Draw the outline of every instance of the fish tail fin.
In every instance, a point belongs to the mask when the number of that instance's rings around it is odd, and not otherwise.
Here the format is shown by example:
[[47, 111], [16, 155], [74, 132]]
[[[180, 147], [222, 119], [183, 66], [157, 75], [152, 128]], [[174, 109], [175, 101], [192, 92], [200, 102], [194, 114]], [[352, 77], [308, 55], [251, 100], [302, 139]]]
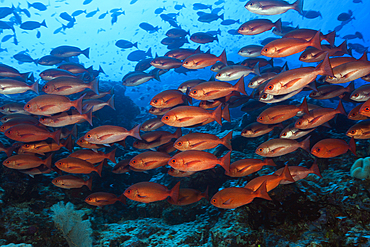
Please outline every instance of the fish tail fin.
[[93, 126], [92, 122], [92, 118], [93, 106], [89, 111], [84, 114], [82, 114], [83, 119], [84, 119], [88, 122], [89, 122], [90, 125]]
[[44, 165], [50, 169], [51, 167], [52, 162], [53, 154], [49, 155], [44, 161]]
[[235, 85], [234, 87], [235, 91], [237, 91], [245, 95], [247, 95], [246, 90], [245, 92], [244, 76], [242, 76]]
[[97, 95], [99, 95], [99, 80], [100, 79], [96, 78], [89, 83], [89, 88]]
[[226, 52], [224, 49], [223, 51], [219, 57], [218, 56], [219, 60], [220, 61], [226, 65], [227, 65], [227, 61]]
[[345, 88], [348, 93], [351, 93], [354, 89], [354, 81], [353, 81]]
[[310, 172], [320, 177], [321, 178], [322, 178], [319, 168], [316, 161], [314, 163], [309, 169]]
[[330, 62], [328, 53], [326, 53], [326, 55], [322, 63], [319, 64], [315, 69], [319, 75], [335, 76], [333, 74], [332, 68]]
[[285, 165], [285, 166], [281, 175], [280, 174], [281, 180], [291, 181], [289, 182], [295, 182], [295, 181], [291, 175], [288, 165]]
[[280, 17], [274, 24], [276, 28], [279, 32], [282, 32], [282, 22]]
[[219, 44], [219, 42], [218, 35], [216, 34], [214, 38]]
[[305, 97], [304, 99], [300, 106], [299, 105], [300, 110], [307, 114], [309, 114], [308, 106], [307, 104], [307, 100]]
[[138, 49], [138, 42], [134, 42], [136, 43], [132, 43], [134, 44], [132, 45]]
[[39, 85], [37, 80], [36, 82], [35, 82], [31, 85], [30, 90], [34, 91], [36, 94], [39, 94]]
[[259, 76], [261, 76], [259, 62], [257, 62], [253, 69], [253, 73]]
[[341, 100], [340, 100], [338, 105], [336, 109], [337, 112], [347, 116], [347, 113], [346, 113]]
[[51, 138], [59, 145], [61, 133], [62, 129], [58, 129], [58, 130], [51, 133], [52, 134]]
[[229, 109], [229, 105], [227, 103], [224, 108], [221, 112], [221, 117], [226, 120], [226, 121], [231, 122]]
[[102, 169], [106, 162], [107, 162], [105, 158], [96, 168], [96, 171], [99, 175], [101, 178]]
[[31, 5], [27, 0], [28, 8], [31, 8], [32, 7], [32, 3]]
[[336, 33], [337, 32], [333, 31], [329, 33], [324, 36], [324, 39], [333, 47], [334, 45]]
[[116, 148], [107, 154], [107, 158], [114, 163], [116, 163], [115, 154], [117, 149]]
[[224, 20], [224, 14], [222, 14], [218, 17], [223, 20]]
[[181, 128], [177, 128], [174, 134], [173, 133], [174, 137], [173, 138], [177, 139], [181, 137], [182, 136], [182, 132]]
[[220, 164], [219, 162], [219, 164], [224, 168], [226, 173], [228, 174], [230, 171], [230, 160], [231, 152], [230, 150], [227, 154], [220, 158], [219, 159]]
[[71, 132], [70, 130], [70, 135], [74, 136], [76, 139], [78, 134], [77, 127], [77, 125], [75, 125], [77, 124], [73, 125]]
[[222, 113], [221, 106], [220, 104], [212, 113], [212, 117], [216, 122], [222, 126], [222, 121], [221, 117]]
[[339, 50], [345, 54], [349, 54], [347, 47], [347, 40], [345, 40], [338, 48]]
[[320, 50], [322, 50], [321, 45], [321, 40], [320, 38], [321, 32], [319, 29], [316, 34], [314, 36], [309, 42], [309, 46], [311, 46]]
[[85, 180], [85, 184], [89, 189], [91, 192], [92, 188], [92, 177], [90, 177], [86, 182]]
[[302, 16], [303, 14], [303, 0], [298, 0], [292, 4], [294, 8], [294, 10], [295, 10], [301, 14]]
[[153, 78], [160, 82], [161, 81], [159, 75], [159, 70], [153, 70], [155, 71], [151, 74], [155, 77]]
[[82, 114], [82, 102], [83, 98], [85, 95], [84, 93], [81, 97], [76, 100], [72, 102], [74, 107], [75, 107], [80, 114]]
[[10, 157], [12, 154], [15, 148], [16, 147], [10, 146], [12, 147], [4, 148], [5, 155], [6, 153], [7, 157]]
[[352, 153], [356, 156], [357, 156], [356, 151], [356, 144], [354, 138], [355, 137], [352, 137], [349, 143], [349, 148]]
[[176, 204], [178, 202], [179, 190], [180, 186], [180, 182], [178, 182], [170, 191], [169, 195], [173, 200]]
[[148, 57], [152, 57], [151, 46], [146, 53], [146, 54]]
[[81, 53], [87, 57], [88, 59], [89, 57], [89, 49], [91, 48], [86, 48], [86, 49], [81, 52]]
[[114, 93], [109, 99], [107, 102], [108, 106], [112, 108], [113, 110], [117, 110], [115, 109], [114, 100]]
[[276, 165], [273, 160], [274, 159], [270, 159], [268, 158], [264, 160], [265, 165], [270, 166], [276, 166]]
[[207, 186], [206, 190], [202, 193], [201, 194], [201, 198], [205, 198], [208, 202], [209, 200], [209, 195], [208, 194], [209, 186]]
[[121, 202], [125, 205], [126, 205], [126, 197], [123, 193], [116, 199]]
[[268, 195], [267, 186], [266, 187], [267, 181], [265, 180], [254, 193], [256, 197], [262, 198], [268, 200], [272, 200], [270, 196]]
[[143, 140], [142, 139], [140, 135], [140, 125], [137, 125], [137, 126], [130, 130], [128, 134], [128, 135], [133, 137], [139, 140]]
[[45, 20], [43, 20], [43, 22], [39, 25], [46, 27], [47, 27]]
[[309, 136], [300, 143], [300, 147], [306, 151], [310, 153], [310, 139], [311, 135]]
[[233, 131], [230, 131], [228, 134], [221, 139], [222, 144], [230, 150], [232, 150], [231, 140], [232, 138]]
[[73, 136], [69, 135], [65, 142], [63, 143], [65, 144], [63, 144], [66, 149], [70, 152], [72, 152], [73, 146], [73, 142], [72, 137]]
[[99, 68], [98, 72], [100, 73], [107, 74], [105, 72], [99, 64]]

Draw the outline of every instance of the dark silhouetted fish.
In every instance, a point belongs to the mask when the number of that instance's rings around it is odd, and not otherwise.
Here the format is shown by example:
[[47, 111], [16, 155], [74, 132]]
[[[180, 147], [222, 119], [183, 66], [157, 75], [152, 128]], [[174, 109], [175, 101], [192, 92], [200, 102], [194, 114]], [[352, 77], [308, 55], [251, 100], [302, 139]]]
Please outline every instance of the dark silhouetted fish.
[[152, 57], [151, 50], [151, 48], [149, 48], [147, 52], [141, 50], [137, 50], [130, 53], [127, 58], [130, 61], [139, 61], [144, 59], [148, 57]]
[[11, 22], [0, 21], [0, 30], [3, 29], [10, 29], [14, 31], [13, 23]]
[[92, 11], [86, 14], [86, 18], [89, 18], [94, 16], [99, 10], [99, 8], [96, 9], [98, 10]]
[[198, 21], [208, 23], [215, 21], [219, 19], [224, 20], [224, 15], [222, 14], [218, 16], [217, 14], [209, 13], [211, 14], [206, 14], [199, 17], [198, 20]]
[[64, 61], [64, 58], [57, 57], [52, 55], [48, 55], [41, 57], [37, 62], [38, 64], [43, 65], [51, 66], [57, 64], [58, 64]]
[[71, 21], [75, 21], [75, 19], [70, 15], [66, 12], [62, 12], [59, 16], [63, 19], [70, 22]]
[[81, 54], [85, 55], [88, 59], [89, 57], [89, 48], [84, 49], [86, 50], [81, 50], [80, 48], [72, 46], [68, 46], [67, 45], [63, 46], [60, 46], [56, 48], [53, 49], [50, 53], [51, 55], [59, 57], [66, 57], [77, 56]]
[[86, 5], [92, 2], [92, 0], [84, 0], [83, 5]]
[[134, 47], [138, 48], [138, 42], [133, 43], [129, 41], [125, 40], [119, 40], [114, 44], [118, 47], [124, 49], [126, 49]]
[[154, 12], [156, 14], [161, 14], [165, 9], [166, 11], [165, 7], [161, 8], [157, 8]]
[[312, 10], [306, 11], [303, 10], [302, 12], [302, 16], [309, 19], [314, 19], [320, 17], [322, 18], [321, 12]]
[[223, 20], [221, 23], [221, 25], [231, 25], [236, 23], [240, 23], [240, 20], [226, 19], [228, 20]]
[[174, 9], [178, 10], [182, 10], [180, 9], [185, 8], [184, 2], [182, 5], [178, 4], [177, 3], [174, 7]]
[[30, 56], [24, 52], [21, 52], [17, 53], [17, 54], [13, 56], [13, 58], [20, 62], [25, 63], [36, 63], [37, 65], [37, 61]]
[[31, 4], [32, 3], [27, 2], [28, 4], [28, 8], [31, 8], [32, 7], [40, 11], [45, 11], [47, 8], [45, 5], [39, 2], [35, 2]]
[[200, 3], [194, 3], [193, 6], [193, 10], [208, 9], [212, 10], [212, 5], [207, 5]]
[[14, 11], [14, 6], [11, 7], [13, 8], [7, 7], [0, 7], [0, 19], [4, 18], [13, 13]]
[[98, 19], [102, 19], [105, 18], [105, 17], [108, 13], [108, 11], [104, 13], [99, 16]]
[[25, 22], [20, 25], [20, 28], [26, 30], [33, 30], [38, 28], [42, 26], [47, 27], [45, 21], [45, 20], [41, 23], [34, 21], [29, 21]]
[[161, 28], [157, 26], [155, 27], [148, 23], [144, 22], [143, 22], [139, 24], [139, 27], [146, 31], [150, 33], [156, 32]]
[[349, 13], [342, 13], [338, 15], [337, 20], [339, 21], [343, 21], [341, 22], [347, 21], [352, 19], [356, 19], [354, 17], [352, 18], [353, 13], [350, 9], [348, 12]]
[[72, 15], [74, 17], [81, 15], [83, 13], [87, 14], [86, 13], [86, 10], [77, 10], [73, 12]]

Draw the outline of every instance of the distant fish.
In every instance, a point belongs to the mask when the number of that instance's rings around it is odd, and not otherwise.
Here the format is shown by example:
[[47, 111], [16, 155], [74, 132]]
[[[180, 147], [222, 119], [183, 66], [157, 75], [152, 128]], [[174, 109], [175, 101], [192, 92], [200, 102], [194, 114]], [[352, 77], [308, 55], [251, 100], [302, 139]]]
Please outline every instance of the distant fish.
[[41, 33], [38, 29], [36, 36], [38, 38], [42, 37], [41, 36]]
[[137, 2], [139, 0], [131, 0], [130, 2], [130, 6], [131, 5]]
[[144, 59], [148, 57], [152, 57], [151, 50], [151, 48], [149, 48], [147, 52], [141, 50], [137, 50], [130, 53], [127, 58], [130, 61], [139, 61]]
[[64, 58], [62, 58], [50, 55], [45, 55], [47, 56], [44, 56], [39, 59], [38, 59], [37, 63], [41, 65], [45, 65], [50, 66], [60, 63], [64, 61]]
[[224, 19], [221, 23], [221, 25], [231, 25], [236, 23], [240, 23], [240, 20], [238, 19], [239, 20], [227, 19], [225, 21]]
[[174, 9], [178, 10], [182, 10], [180, 9], [185, 8], [184, 2], [182, 5], [178, 4], [177, 3], [174, 7]]
[[208, 9], [212, 10], [212, 5], [207, 5], [200, 3], [194, 3], [193, 6], [193, 10]]
[[1, 42], [5, 42], [12, 38], [13, 37], [15, 36], [13, 35], [6, 35], [2, 38]]
[[352, 19], [355, 19], [355, 17], [351, 18], [353, 14], [354, 13], [350, 10], [349, 9], [348, 13], [342, 13], [338, 15], [337, 20], [340, 21], [344, 22]]
[[166, 11], [165, 7], [161, 8], [157, 8], [154, 12], [156, 14], [161, 14], [165, 9]]
[[81, 15], [83, 13], [87, 14], [86, 13], [86, 10], [77, 10], [73, 12], [72, 15], [74, 17]]
[[92, 11], [86, 14], [86, 18], [89, 18], [94, 16], [99, 10], [99, 8], [96, 9], [98, 10]]
[[72, 46], [68, 46], [66, 45], [64, 46], [60, 46], [56, 48], [55, 48], [49, 53], [52, 55], [58, 57], [66, 57], [77, 56], [81, 54], [85, 55], [88, 59], [89, 57], [89, 49], [91, 48], [86, 48], [85, 50], [81, 50], [80, 48]]
[[320, 17], [321, 17], [322, 20], [322, 16], [320, 12], [318, 11], [311, 10], [307, 11], [302, 10], [304, 11], [302, 11], [302, 16], [309, 19], [314, 19]]
[[62, 12], [59, 16], [63, 19], [70, 22], [71, 21], [75, 21], [75, 19], [70, 15], [66, 12]]
[[16, 54], [12, 57], [15, 59], [20, 62], [25, 63], [36, 63], [37, 65], [37, 61], [27, 54], [23, 52], [20, 52]]
[[129, 41], [125, 40], [119, 40], [114, 44], [118, 47], [124, 49], [126, 49], [134, 47], [138, 48], [138, 42], [133, 43]]
[[27, 2], [28, 4], [28, 8], [31, 8], [32, 7], [40, 11], [45, 11], [47, 8], [45, 5], [39, 2], [35, 2], [31, 4], [32, 3]]
[[224, 20], [224, 14], [219, 15], [211, 13], [210, 14], [206, 14], [199, 17], [198, 20], [198, 21], [206, 23], [210, 23], [219, 19]]
[[108, 11], [104, 12], [106, 13], [101, 14], [98, 18], [98, 19], [102, 19], [105, 18], [105, 17], [108, 13]]
[[42, 26], [47, 27], [45, 21], [45, 20], [41, 23], [34, 21], [29, 21], [25, 22], [20, 25], [20, 28], [26, 30], [33, 30]]
[[215, 36], [211, 35], [207, 33], [201, 32], [196, 32], [198, 33], [194, 33], [190, 36], [190, 40], [196, 43], [203, 44], [210, 43], [214, 41], [215, 39], [218, 43], [218, 39], [217, 35]]
[[8, 7], [0, 7], [0, 19], [2, 19], [13, 13], [14, 13], [14, 5], [12, 8]]
[[155, 27], [148, 23], [144, 22], [143, 22], [139, 24], [139, 27], [148, 32], [151, 33], [157, 32], [160, 29], [162, 28], [157, 26]]
[[83, 5], [86, 5], [91, 3], [93, 1], [91, 0], [84, 0]]

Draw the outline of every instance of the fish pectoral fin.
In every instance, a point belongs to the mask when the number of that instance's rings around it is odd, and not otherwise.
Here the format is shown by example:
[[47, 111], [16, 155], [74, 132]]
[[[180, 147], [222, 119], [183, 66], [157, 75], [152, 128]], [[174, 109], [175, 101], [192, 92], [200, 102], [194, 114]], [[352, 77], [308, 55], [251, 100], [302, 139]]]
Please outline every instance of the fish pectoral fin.
[[214, 91], [210, 91], [205, 94], [205, 95], [210, 96], [215, 95], [213, 94], [220, 92], [217, 90], [212, 90]]
[[280, 147], [276, 148], [270, 151], [273, 153], [275, 153], [279, 152], [279, 151], [284, 149], [284, 147]]
[[114, 135], [112, 134], [108, 134], [106, 135], [101, 135], [103, 136], [99, 137], [99, 140], [105, 140]]
[[136, 195], [140, 198], [146, 198], [147, 196], [142, 195], [138, 194]]
[[189, 145], [193, 148], [198, 147], [200, 145], [206, 143], [206, 141], [202, 141]]
[[173, 97], [171, 98], [170, 98], [164, 102], [167, 104], [177, 99], [177, 97]]
[[188, 121], [194, 118], [192, 117], [186, 117], [178, 119], [180, 121], [178, 122], [183, 122]]
[[25, 138], [30, 137], [35, 135], [33, 134], [24, 134], [19, 136], [22, 138]]
[[144, 166], [150, 166], [158, 162], [156, 161], [147, 161], [149, 162], [145, 162]]
[[232, 199], [230, 198], [224, 202], [223, 201], [223, 205], [230, 205], [232, 201]]
[[200, 164], [201, 162], [201, 160], [195, 160], [188, 162], [184, 163], [185, 166], [193, 166], [197, 164]]
[[41, 111], [45, 111], [51, 108], [55, 107], [55, 105], [47, 105], [43, 106], [39, 108]]
[[100, 202], [98, 203], [103, 202], [108, 202], [108, 200], [102, 199], [97, 199], [96, 202]]
[[354, 74], [358, 72], [359, 71], [355, 70], [347, 73], [343, 76], [341, 77], [345, 78], [348, 78], [352, 76]]
[[333, 153], [337, 151], [338, 150], [340, 150], [340, 148], [336, 147], [338, 148], [334, 148], [327, 151], [330, 153]]
[[311, 120], [310, 123], [313, 124], [319, 121], [321, 117], [321, 116], [317, 117], [316, 117]]
[[301, 80], [301, 78], [298, 78], [294, 79], [290, 81], [286, 84], [285, 83], [284, 88], [289, 88], [293, 86], [297, 83], [297, 81]]
[[285, 115], [283, 114], [279, 114], [281, 115], [277, 115], [271, 118], [273, 120], [275, 120], [283, 117]]
[[62, 91], [73, 88], [70, 86], [63, 86], [58, 88], [57, 87], [57, 91], [60, 91], [58, 92]]

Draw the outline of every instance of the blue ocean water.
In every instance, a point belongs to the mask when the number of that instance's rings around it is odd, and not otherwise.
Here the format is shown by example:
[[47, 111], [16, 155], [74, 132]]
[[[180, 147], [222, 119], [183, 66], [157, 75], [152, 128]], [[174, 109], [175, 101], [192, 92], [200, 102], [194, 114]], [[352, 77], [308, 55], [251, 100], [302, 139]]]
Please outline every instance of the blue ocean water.
[[[176, 24], [191, 34], [198, 32], [217, 32], [218, 41], [205, 44], [197, 44], [189, 39], [182, 47], [195, 49], [200, 45], [201, 50], [218, 56], [225, 50], [229, 61], [238, 63], [246, 59], [238, 54], [239, 49], [246, 45], [259, 44], [266, 38], [281, 38], [270, 31], [251, 36], [238, 35], [229, 31], [238, 29], [243, 22], [258, 18], [266, 18], [274, 22], [280, 18], [284, 25], [319, 30], [326, 34], [336, 29], [335, 46], [339, 45], [347, 39], [353, 57], [360, 58], [370, 45], [369, 20], [370, 1], [366, 0], [323, 1], [304, 0], [303, 9], [318, 17], [305, 17], [292, 9], [280, 15], [262, 16], [249, 12], [244, 6], [247, 1], [227, 0], [201, 1], [205, 5], [211, 5], [212, 9], [193, 9], [199, 1], [111, 0], [43, 1], [41, 5], [25, 1], [11, 1], [1, 0], [1, 7], [14, 7], [18, 16], [11, 14], [1, 19], [14, 29], [0, 29], [0, 63], [14, 67], [21, 72], [32, 72], [37, 80], [42, 70], [57, 67], [38, 65], [33, 62], [22, 62], [13, 57], [17, 54], [26, 54], [36, 60], [49, 54], [53, 48], [63, 45], [75, 46], [84, 49], [89, 48], [89, 58], [81, 55], [70, 60], [83, 64], [85, 68], [92, 66], [96, 71], [101, 67], [104, 72], [99, 74], [100, 88], [106, 91], [113, 87], [115, 92], [116, 111], [105, 108], [94, 120], [94, 127], [105, 124], [119, 125], [131, 128], [149, 118], [150, 99], [161, 91], [176, 88], [184, 81], [192, 79], [208, 79], [216, 73], [207, 68], [179, 73], [172, 70], [160, 76], [160, 81], [152, 80], [135, 87], [122, 86], [122, 77], [135, 69], [137, 62], [128, 60], [129, 54], [139, 49], [146, 52], [150, 49], [152, 57], [164, 55], [168, 50], [161, 42], [167, 31], [174, 27], [162, 19], [160, 14], [173, 15]], [[364, 188], [369, 185], [368, 181], [355, 180], [348, 174], [355, 157], [320, 161], [320, 169], [325, 176], [320, 185], [326, 193], [342, 194], [334, 199], [320, 194], [320, 189], [312, 185], [320, 179], [310, 179], [299, 187], [277, 195], [283, 202], [281, 208], [255, 208], [238, 210], [218, 210], [207, 202], [197, 206], [171, 210], [166, 201], [161, 204], [131, 204], [129, 208], [118, 203], [100, 208], [90, 207], [83, 201], [90, 192], [86, 189], [68, 192], [53, 187], [50, 182], [56, 175], [31, 178], [26, 175], [15, 178], [3, 169], [1, 173], [7, 176], [0, 188], [19, 187], [25, 190], [15, 195], [31, 195], [20, 202], [8, 195], [0, 207], [0, 221], [5, 224], [0, 227], [0, 244], [25, 243], [35, 246], [67, 246], [62, 234], [53, 228], [52, 234], [43, 233], [49, 229], [42, 224], [48, 220], [47, 227], [52, 227], [54, 223], [46, 218], [51, 214], [50, 207], [59, 201], [72, 202], [89, 217], [94, 231], [94, 246], [315, 246], [314, 239], [322, 246], [369, 246], [369, 199]], [[93, 192], [109, 192], [118, 195], [134, 183], [145, 181], [161, 182], [171, 189], [180, 180], [168, 176], [165, 169], [154, 172], [136, 173], [131, 171], [129, 175], [113, 175], [104, 167], [103, 178], [94, 177]], [[256, 119], [256, 115], [244, 113], [238, 108], [231, 110], [233, 122], [222, 127], [213, 125], [197, 130], [224, 136], [233, 129], [238, 137], [233, 142], [239, 151], [252, 150], [248, 157], [261, 158], [253, 153], [258, 144], [268, 139], [259, 139], [248, 142], [239, 140], [241, 128]], [[203, 191], [210, 185], [210, 197], [222, 188], [243, 185], [248, 179], [237, 180], [224, 178], [223, 171], [215, 175], [210, 170], [207, 174], [185, 182], [189, 187]], [[339, 119], [333, 130], [322, 130], [312, 138], [316, 143], [322, 136], [340, 138], [351, 125]], [[239, 22], [229, 25], [222, 25], [220, 19], [207, 23], [198, 21], [200, 10], [209, 13], [216, 8], [219, 16]], [[282, 66], [286, 61], [290, 69], [308, 65], [298, 60], [300, 53], [288, 57], [274, 59], [274, 65]], [[287, 162], [292, 165], [303, 163], [308, 158], [299, 153], [292, 157], [277, 159], [279, 169]], [[130, 158], [141, 152], [134, 148], [130, 140], [127, 148], [119, 148], [117, 159]], [[10, 101], [26, 103], [31, 97], [31, 93], [26, 95], [0, 96], [1, 105]], [[41, 26], [32, 30], [21, 29], [19, 24], [28, 21], [45, 22], [47, 27]], [[115, 44], [119, 39], [137, 43], [137, 47], [122, 49]], [[362, 157], [368, 155], [368, 142], [365, 140], [357, 145]], [[297, 189], [306, 197], [283, 200], [284, 195], [298, 194]], [[338, 21], [338, 15], [352, 11], [349, 21]], [[146, 22], [156, 28], [153, 32], [148, 32], [139, 26]], [[325, 100], [321, 105], [336, 108], [338, 101]], [[78, 130], [82, 134], [93, 128], [84, 122]], [[346, 204], [347, 197], [356, 198], [363, 203], [355, 207], [356, 199]], [[128, 97], [138, 109], [126, 104], [123, 95]], [[22, 202], [31, 213], [19, 213]], [[358, 78], [355, 82], [356, 88], [368, 82]], [[11, 222], [26, 216], [24, 224], [18, 222], [12, 226]], [[270, 231], [264, 237], [251, 231]], [[286, 214], [297, 206], [299, 213], [291, 215]], [[306, 92], [293, 98], [301, 102]], [[168, 227], [185, 222], [189, 225], [179, 225], [180, 229]], [[31, 190], [17, 183], [24, 180]], [[256, 217], [252, 224], [247, 226], [248, 218]], [[307, 229], [300, 228], [294, 224], [307, 224]], [[193, 237], [193, 229], [203, 236]], [[346, 110], [351, 110], [353, 105], [345, 103]], [[135, 111], [132, 120], [126, 117]], [[5, 189], [0, 195], [13, 192]], [[298, 203], [301, 199], [307, 203], [303, 206]], [[173, 133], [175, 128], [163, 128]], [[47, 201], [47, 207], [43, 208], [42, 201]], [[300, 212], [310, 209], [316, 213]], [[292, 228], [300, 229], [299, 233], [293, 232]], [[65, 20], [76, 14], [72, 21]], [[266, 214], [270, 209], [275, 216]], [[249, 75], [245, 80], [250, 80], [254, 75]], [[10, 145], [4, 136], [2, 141]], [[280, 227], [275, 233], [273, 227]], [[337, 168], [344, 164], [343, 170]], [[247, 89], [249, 95], [253, 90]], [[119, 232], [124, 228], [125, 234]], [[243, 239], [239, 236], [250, 236]], [[237, 157], [244, 158], [241, 153]]]

